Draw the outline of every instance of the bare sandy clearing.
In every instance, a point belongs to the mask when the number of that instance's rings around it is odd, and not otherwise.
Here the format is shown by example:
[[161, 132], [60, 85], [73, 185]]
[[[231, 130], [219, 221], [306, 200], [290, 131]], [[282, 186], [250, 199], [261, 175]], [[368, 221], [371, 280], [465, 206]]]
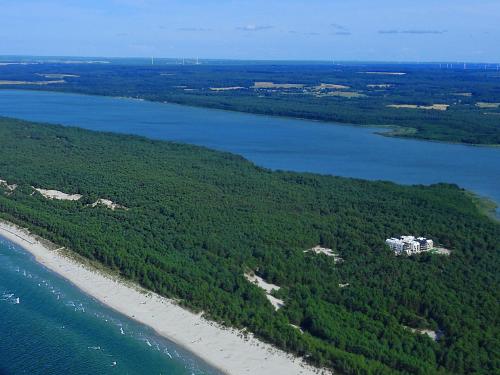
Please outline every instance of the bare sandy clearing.
[[[68, 194], [60, 191], [54, 190], [48, 190], [39, 188], [31, 187], [38, 192], [43, 196], [48, 199], [76, 201], [81, 199], [83, 195], [77, 194]], [[89, 206], [93, 207], [97, 207], [99, 205], [105, 206], [107, 208], [112, 210], [121, 209], [128, 210], [128, 208], [124, 206], [118, 204], [108, 199], [99, 199]], [[0, 186], [2, 181], [0, 180]]]
[[245, 276], [247, 280], [255, 284], [268, 293], [270, 293], [274, 290], [280, 290], [280, 287], [274, 284], [266, 282], [265, 280], [258, 276], [254, 274], [248, 273], [246, 273]]
[[286, 83], [282, 84], [278, 84], [271, 82], [255, 82], [252, 88], [257, 89], [299, 89], [304, 87], [305, 85], [304, 84]]
[[298, 330], [302, 333], [303, 333], [305, 332], [301, 329], [302, 328], [298, 326], [293, 324], [290, 324], [290, 326]]
[[323, 246], [318, 245], [308, 250], [303, 251], [306, 252], [312, 252], [316, 254], [323, 254], [327, 256], [335, 256], [335, 255], [332, 249], [321, 247]]
[[281, 308], [285, 305], [284, 301], [273, 296], [269, 294], [266, 294], [267, 299], [268, 299], [275, 309], [276, 310], [280, 309]]
[[256, 285], [265, 291], [267, 299], [269, 300], [276, 310], [284, 306], [284, 301], [273, 296], [271, 294], [272, 291], [281, 289], [280, 287], [274, 284], [269, 283], [260, 277], [252, 273], [245, 273], [245, 278], [250, 282]]
[[387, 107], [399, 109], [415, 109], [432, 110], [445, 111], [448, 109], [449, 105], [445, 104], [435, 104], [427, 106], [412, 104], [393, 104], [391, 105], [387, 105]]
[[12, 192], [13, 191], [17, 188], [17, 185], [15, 184], [8, 184], [7, 181], [0, 179], [0, 186], [1, 186], [5, 187], [8, 191]]
[[493, 109], [498, 108], [500, 107], [500, 103], [492, 102], [478, 102], [477, 101], [476, 106], [480, 108]]
[[421, 330], [416, 330], [416, 332], [422, 334], [426, 335], [435, 341], [437, 341], [438, 337], [438, 335], [436, 331], [425, 329], [419, 329]]
[[304, 250], [304, 254], [305, 253], [311, 252], [317, 255], [322, 254], [327, 255], [325, 256], [333, 257], [336, 264], [337, 263], [343, 261], [343, 259], [338, 255], [340, 254], [335, 253], [332, 249], [323, 247], [319, 245], [307, 250]]
[[41, 86], [42, 85], [57, 84], [66, 83], [66, 81], [62, 80], [42, 81], [20, 81], [4, 80], [0, 80], [0, 85], [37, 85]]
[[451, 250], [444, 248], [440, 247], [436, 247], [433, 249], [433, 253], [441, 255], [445, 255], [447, 256], [451, 255]]
[[426, 335], [435, 341], [438, 341], [442, 336], [442, 332], [439, 332], [428, 329], [420, 329], [412, 328], [407, 326], [403, 326], [404, 328], [409, 330], [414, 333], [425, 335]]
[[112, 210], [121, 209], [127, 210], [129, 209], [124, 206], [120, 205], [110, 200], [106, 199], [99, 199], [91, 205], [91, 207], [95, 207], [99, 205], [102, 205]]
[[39, 188], [32, 188], [36, 190], [37, 191], [43, 196], [48, 199], [63, 200], [74, 201], [79, 200], [82, 196], [83, 195], [75, 194], [68, 194], [55, 190], [47, 190]]

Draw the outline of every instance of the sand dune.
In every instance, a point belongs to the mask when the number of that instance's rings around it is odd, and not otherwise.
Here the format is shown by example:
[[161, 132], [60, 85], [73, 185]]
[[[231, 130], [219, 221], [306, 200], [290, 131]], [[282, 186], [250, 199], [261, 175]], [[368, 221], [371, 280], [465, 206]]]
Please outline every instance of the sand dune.
[[262, 289], [266, 292], [266, 297], [276, 310], [277, 310], [284, 306], [284, 301], [275, 297], [271, 293], [275, 290], [280, 290], [281, 288], [274, 284], [269, 283], [260, 277], [252, 273], [247, 273], [243, 276], [250, 282], [256, 285]]
[[78, 194], [68, 194], [60, 191], [54, 190], [49, 190], [38, 188], [33, 188], [37, 191], [43, 196], [46, 198], [50, 199], [63, 200], [67, 200], [72, 201], [79, 200], [82, 196]]
[[127, 208], [112, 201], [107, 199], [99, 199], [91, 205], [91, 207], [95, 207], [99, 205], [102, 205], [112, 210], [121, 209], [127, 210]]

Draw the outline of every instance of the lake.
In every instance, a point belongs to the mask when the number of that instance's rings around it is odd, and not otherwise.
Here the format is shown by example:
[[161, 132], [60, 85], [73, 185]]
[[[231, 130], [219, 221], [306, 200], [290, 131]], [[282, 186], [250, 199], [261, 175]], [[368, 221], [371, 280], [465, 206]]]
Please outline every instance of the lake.
[[35, 121], [63, 124], [96, 130], [136, 134], [152, 138], [184, 142], [239, 154], [261, 166], [276, 169], [313, 172], [373, 180], [387, 180], [404, 184], [431, 184], [441, 182], [455, 183], [462, 187], [500, 202], [500, 148], [480, 147], [384, 137], [373, 133], [381, 129], [329, 124], [311, 121], [255, 115], [169, 104], [148, 102], [130, 99], [35, 91], [11, 90], [0, 90], [0, 115]]

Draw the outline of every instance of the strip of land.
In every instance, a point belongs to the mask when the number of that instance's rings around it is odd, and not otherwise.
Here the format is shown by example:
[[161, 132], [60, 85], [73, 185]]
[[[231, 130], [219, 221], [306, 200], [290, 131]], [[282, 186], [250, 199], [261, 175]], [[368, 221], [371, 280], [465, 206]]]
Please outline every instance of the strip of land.
[[6, 222], [0, 221], [0, 235], [22, 247], [33, 255], [37, 261], [71, 282], [83, 291], [101, 302], [126, 316], [151, 327], [159, 334], [192, 352], [213, 366], [228, 374], [259, 374], [263, 375], [286, 374], [309, 374], [328, 373], [306, 364], [301, 360], [258, 340], [248, 333], [223, 327], [181, 307], [175, 302], [148, 291], [138, 286], [123, 282], [117, 278], [104, 273], [89, 265], [81, 263], [64, 255], [57, 247], [31, 234], [26, 230]]

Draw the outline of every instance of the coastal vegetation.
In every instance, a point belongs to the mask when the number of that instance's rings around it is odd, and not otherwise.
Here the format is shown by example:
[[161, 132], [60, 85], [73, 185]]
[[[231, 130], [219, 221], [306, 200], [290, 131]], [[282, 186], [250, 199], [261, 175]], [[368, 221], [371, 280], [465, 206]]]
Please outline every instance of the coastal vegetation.
[[9, 88], [59, 91], [101, 95], [133, 97], [142, 99], [270, 115], [295, 117], [368, 126], [388, 126], [396, 129], [386, 135], [471, 144], [500, 145], [500, 75], [497, 70], [471, 69], [439, 69], [430, 65], [351, 64], [341, 65], [284, 63], [187, 65], [146, 65], [113, 59], [109, 64], [82, 64], [40, 63], [25, 65], [6, 65], [0, 67], [0, 89]]
[[[248, 329], [264, 340], [317, 364], [347, 374], [494, 374], [499, 368], [500, 225], [482, 212], [470, 194], [454, 185], [408, 186], [313, 174], [266, 170], [232, 154], [184, 144], [0, 118], [0, 217], [30, 230], [164, 296], [180, 300], [183, 305], [225, 325]], [[426, 253], [410, 257], [394, 257], [383, 240], [402, 233], [419, 233], [452, 250], [450, 257]], [[45, 192], [52, 190], [79, 199], [51, 199]], [[335, 257], [308, 249], [331, 249]], [[271, 303], [272, 297], [284, 303], [277, 308]], [[95, 202], [112, 202], [116, 210]], [[423, 332], [437, 332], [436, 341]]]

